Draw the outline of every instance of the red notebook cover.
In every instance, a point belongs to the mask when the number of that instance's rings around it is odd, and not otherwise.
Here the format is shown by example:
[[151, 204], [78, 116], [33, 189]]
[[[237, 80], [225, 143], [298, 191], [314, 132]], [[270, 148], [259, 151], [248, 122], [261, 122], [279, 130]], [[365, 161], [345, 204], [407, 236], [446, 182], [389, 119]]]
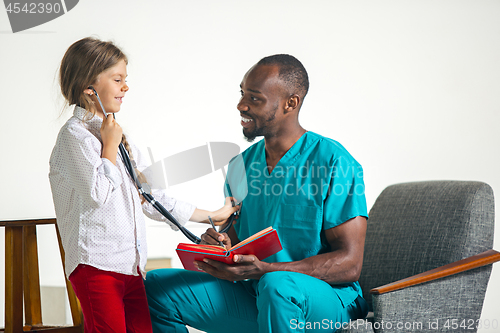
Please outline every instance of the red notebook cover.
[[271, 227], [268, 227], [243, 241], [233, 246], [228, 250], [219, 246], [182, 243], [178, 244], [176, 251], [185, 269], [189, 270], [198, 271], [193, 262], [196, 261], [201, 261], [205, 258], [216, 260], [230, 264], [234, 264], [232, 257], [236, 254], [252, 254], [262, 260], [280, 251], [282, 247], [276, 230]]

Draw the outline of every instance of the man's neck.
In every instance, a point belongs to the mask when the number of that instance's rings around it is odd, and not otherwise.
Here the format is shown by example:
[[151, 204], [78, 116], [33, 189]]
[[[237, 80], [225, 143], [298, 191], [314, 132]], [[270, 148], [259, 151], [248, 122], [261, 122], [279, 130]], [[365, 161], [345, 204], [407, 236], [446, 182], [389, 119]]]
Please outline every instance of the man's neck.
[[286, 153], [302, 136], [307, 131], [299, 125], [299, 126], [295, 128], [280, 135], [276, 135], [271, 137], [265, 137], [265, 143], [266, 159], [269, 171], [270, 174], [274, 168], [279, 161]]

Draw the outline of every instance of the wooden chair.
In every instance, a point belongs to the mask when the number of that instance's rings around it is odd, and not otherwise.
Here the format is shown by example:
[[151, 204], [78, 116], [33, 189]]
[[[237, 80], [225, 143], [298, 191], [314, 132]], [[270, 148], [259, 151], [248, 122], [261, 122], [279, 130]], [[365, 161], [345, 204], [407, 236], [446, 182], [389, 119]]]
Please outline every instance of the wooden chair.
[[[54, 224], [58, 239], [62, 263], [64, 269], [64, 252], [55, 218], [47, 219], [4, 221], [0, 221], [0, 226], [5, 227], [5, 328], [0, 330], [9, 333], [36, 332], [75, 333], [83, 333], [83, 318], [79, 302], [70, 283], [66, 277], [66, 284], [73, 322], [73, 326], [56, 327], [43, 325], [42, 320], [39, 274], [37, 246], [36, 226]], [[23, 323], [23, 298], [24, 300], [24, 315], [25, 323]]]

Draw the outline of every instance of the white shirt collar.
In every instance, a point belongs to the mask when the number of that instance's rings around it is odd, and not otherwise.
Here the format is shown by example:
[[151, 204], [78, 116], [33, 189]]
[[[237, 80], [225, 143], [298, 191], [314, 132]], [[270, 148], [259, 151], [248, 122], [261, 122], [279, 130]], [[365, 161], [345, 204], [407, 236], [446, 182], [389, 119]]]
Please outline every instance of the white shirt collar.
[[73, 113], [74, 117], [75, 117], [83, 122], [85, 127], [93, 134], [98, 138], [100, 139], [100, 130], [103, 121], [99, 116], [93, 115], [85, 109], [79, 106], [75, 106]]

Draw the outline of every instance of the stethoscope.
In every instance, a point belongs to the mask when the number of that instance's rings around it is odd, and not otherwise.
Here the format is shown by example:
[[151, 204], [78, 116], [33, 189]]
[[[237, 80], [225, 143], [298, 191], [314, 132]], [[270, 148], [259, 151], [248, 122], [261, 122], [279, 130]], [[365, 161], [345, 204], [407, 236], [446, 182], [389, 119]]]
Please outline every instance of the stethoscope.
[[[137, 176], [127, 151], [121, 142], [119, 146], [120, 155], [123, 162], [128, 173], [136, 185], [139, 192], [153, 207], [176, 226], [188, 239], [194, 243], [199, 244], [202, 240], [192, 233], [183, 226], [158, 202], [154, 198], [150, 193], [151, 189], [147, 183], [141, 184]], [[233, 222], [236, 212], [229, 217], [225, 227], [218, 232], [223, 234], [229, 230]], [[108, 116], [97, 92], [92, 85], [87, 87], [93, 91], [106, 118], [109, 117]], [[232, 203], [234, 208], [234, 200]], [[112, 118], [115, 118], [114, 113]]]

